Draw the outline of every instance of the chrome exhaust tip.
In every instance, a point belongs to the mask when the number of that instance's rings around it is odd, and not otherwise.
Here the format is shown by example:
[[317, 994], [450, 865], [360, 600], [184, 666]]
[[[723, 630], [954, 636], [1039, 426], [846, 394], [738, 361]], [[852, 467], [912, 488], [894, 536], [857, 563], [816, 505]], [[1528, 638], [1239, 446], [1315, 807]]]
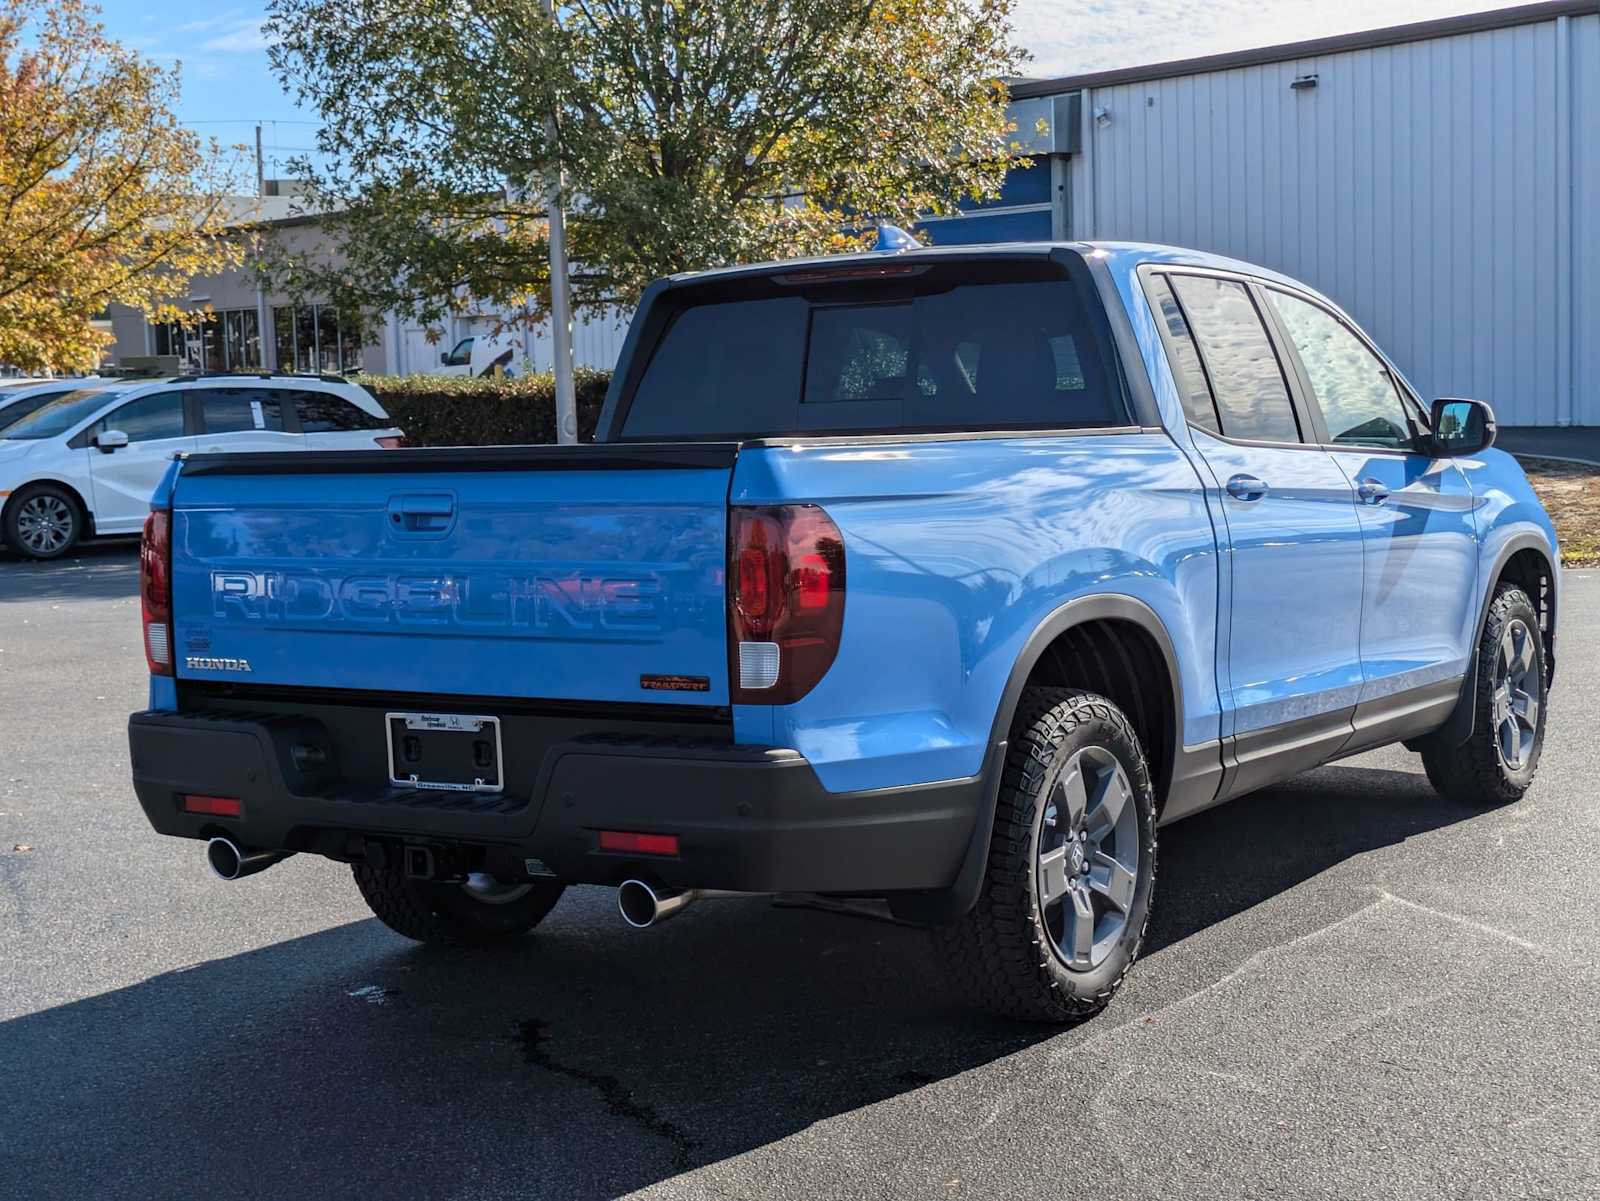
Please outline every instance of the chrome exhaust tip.
[[666, 920], [688, 906], [698, 896], [694, 890], [685, 891], [657, 888], [642, 880], [630, 879], [620, 885], [618, 891], [619, 912], [627, 923], [637, 929], [645, 929]]
[[253, 851], [242, 849], [229, 838], [218, 836], [208, 840], [206, 855], [212, 871], [221, 879], [230, 881], [240, 879], [267, 869], [289, 856], [291, 852], [266, 850]]

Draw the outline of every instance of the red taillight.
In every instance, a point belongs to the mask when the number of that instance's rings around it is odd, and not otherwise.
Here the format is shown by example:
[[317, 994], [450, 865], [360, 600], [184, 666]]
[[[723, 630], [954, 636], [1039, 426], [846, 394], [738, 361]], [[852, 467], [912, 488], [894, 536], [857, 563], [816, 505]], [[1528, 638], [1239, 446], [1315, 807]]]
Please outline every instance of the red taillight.
[[603, 851], [655, 855], [676, 856], [679, 852], [679, 840], [677, 835], [651, 834], [603, 830], [598, 833], [599, 849]]
[[186, 812], [218, 816], [237, 817], [242, 816], [242, 803], [240, 799], [197, 794], [183, 794], [182, 807]]
[[144, 646], [149, 670], [152, 675], [174, 675], [171, 629], [171, 561], [170, 510], [153, 510], [145, 523], [141, 542], [140, 563], [141, 578], [140, 585]]
[[380, 448], [387, 449], [394, 449], [403, 448], [406, 444], [406, 440], [404, 436], [381, 436], [374, 439], [376, 443]]
[[843, 539], [836, 525], [820, 507], [809, 505], [733, 508], [730, 517], [730, 645], [732, 697], [736, 704], [787, 704], [801, 698], [819, 682], [836, 658], [842, 632], [845, 591], [845, 556]]

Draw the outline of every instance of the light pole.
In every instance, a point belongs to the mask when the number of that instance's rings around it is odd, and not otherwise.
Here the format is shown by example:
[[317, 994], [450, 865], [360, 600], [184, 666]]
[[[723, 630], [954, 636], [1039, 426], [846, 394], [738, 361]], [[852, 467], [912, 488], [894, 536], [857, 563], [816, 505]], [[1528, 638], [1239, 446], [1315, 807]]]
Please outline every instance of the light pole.
[[[553, 160], [547, 176], [545, 199], [547, 216], [551, 285], [552, 350], [558, 444], [573, 444], [577, 442], [575, 391], [573, 373], [571, 311], [565, 229], [561, 198], [564, 181], [557, 152], [558, 129], [553, 109], [545, 118], [545, 135]], [[544, 10], [553, 25], [557, 24], [553, 0], [542, 0]]]

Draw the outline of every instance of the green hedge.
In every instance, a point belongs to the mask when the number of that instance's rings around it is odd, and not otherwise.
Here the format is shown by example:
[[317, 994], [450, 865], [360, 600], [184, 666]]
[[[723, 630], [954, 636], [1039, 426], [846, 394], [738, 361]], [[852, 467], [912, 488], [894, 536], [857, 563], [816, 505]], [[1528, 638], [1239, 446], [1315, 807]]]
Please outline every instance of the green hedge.
[[[364, 375], [358, 378], [406, 433], [409, 446], [458, 446], [555, 443], [554, 376], [545, 373], [515, 378], [468, 378], [419, 374], [401, 377]], [[579, 441], [592, 441], [610, 377], [608, 372], [581, 369], [575, 374]]]

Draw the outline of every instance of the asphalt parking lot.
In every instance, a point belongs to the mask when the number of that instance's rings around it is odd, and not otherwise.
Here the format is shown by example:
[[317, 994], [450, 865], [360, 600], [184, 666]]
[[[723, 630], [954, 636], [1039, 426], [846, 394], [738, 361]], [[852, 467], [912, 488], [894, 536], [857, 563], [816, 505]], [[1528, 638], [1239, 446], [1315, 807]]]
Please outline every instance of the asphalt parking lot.
[[211, 877], [199, 846], [151, 834], [128, 787], [124, 717], [144, 702], [132, 545], [93, 546], [61, 565], [0, 564], [0, 1197], [606, 1197], [638, 1191], [661, 1197], [1600, 1198], [1600, 748], [1600, 573], [1569, 573], [1552, 728], [1538, 785], [1522, 803], [1498, 812], [1468, 813], [1435, 797], [1413, 756], [1396, 749], [1353, 759], [1166, 829], [1151, 942], [1124, 991], [1104, 1016], [1068, 1031], [1016, 1026], [967, 1013], [945, 987], [923, 934], [873, 921], [746, 900], [709, 902], [649, 933], [624, 928], [609, 890], [572, 889], [536, 934], [510, 951], [446, 952], [412, 946], [370, 918], [344, 868], [305, 856], [233, 885]]

